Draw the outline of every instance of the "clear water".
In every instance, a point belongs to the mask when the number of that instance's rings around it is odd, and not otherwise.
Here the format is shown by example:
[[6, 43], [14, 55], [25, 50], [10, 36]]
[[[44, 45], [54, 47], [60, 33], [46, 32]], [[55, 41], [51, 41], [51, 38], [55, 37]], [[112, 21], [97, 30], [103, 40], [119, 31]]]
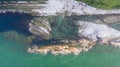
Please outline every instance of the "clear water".
[[63, 55], [55, 56], [48, 54], [49, 55], [34, 54], [30, 54], [24, 51], [26, 50], [28, 45], [24, 43], [18, 41], [10, 40], [6, 40], [4, 37], [0, 36], [0, 67], [119, 67], [120, 65], [120, 48], [116, 48], [108, 46], [102, 45], [98, 45], [93, 48], [93, 49], [88, 52], [84, 53], [81, 53], [81, 54], [77, 56], [71, 55]]
[[[120, 67], [120, 48], [116, 48], [112, 46], [104, 45], [97, 44], [97, 45], [92, 48], [94, 49], [92, 49], [88, 52], [84, 52], [77, 56], [71, 55], [62, 55], [56, 56], [48, 54], [47, 55], [35, 54], [31, 54], [26, 52], [26, 50], [29, 45], [28, 43], [22, 41], [23, 37], [26, 38], [29, 36], [25, 36], [25, 35], [18, 32], [20, 30], [16, 31], [12, 26], [8, 26], [10, 25], [6, 23], [4, 26], [4, 24], [0, 26], [0, 67]], [[11, 36], [11, 35], [15, 35], [16, 36]], [[0, 19], [4, 19], [6, 18], [2, 18]]]

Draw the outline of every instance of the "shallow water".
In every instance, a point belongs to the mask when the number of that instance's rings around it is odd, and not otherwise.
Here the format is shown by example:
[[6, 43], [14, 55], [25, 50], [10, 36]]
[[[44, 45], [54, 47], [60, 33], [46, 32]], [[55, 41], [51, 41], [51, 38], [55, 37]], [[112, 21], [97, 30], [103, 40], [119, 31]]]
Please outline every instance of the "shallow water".
[[101, 45], [98, 44], [98, 45], [93, 48], [93, 49], [88, 52], [84, 53], [81, 53], [81, 54], [77, 56], [71, 55], [64, 55], [54, 56], [49, 54], [45, 55], [37, 54], [31, 54], [24, 51], [26, 50], [28, 45], [24, 43], [17, 41], [11, 40], [7, 40], [1, 36], [0, 37], [0, 54], [1, 52], [0, 57], [0, 67], [119, 67], [120, 63], [120, 48], [115, 48], [111, 46]]
[[[102, 45], [98, 44], [95, 46], [88, 52], [83, 52], [77, 56], [71, 55], [60, 55], [56, 56], [49, 54], [45, 55], [39, 54], [31, 54], [26, 52], [26, 48], [27, 50], [28, 46], [30, 46], [28, 42], [23, 42], [24, 38], [26, 38], [29, 36], [27, 35], [26, 35], [22, 32], [18, 32], [22, 30], [17, 30], [13, 27], [6, 23], [5, 22], [5, 26], [3, 22], [2, 23], [0, 26], [0, 67], [119, 67], [120, 65], [120, 48], [116, 48], [112, 46], [106, 45]], [[1, 19], [3, 19], [2, 17]]]

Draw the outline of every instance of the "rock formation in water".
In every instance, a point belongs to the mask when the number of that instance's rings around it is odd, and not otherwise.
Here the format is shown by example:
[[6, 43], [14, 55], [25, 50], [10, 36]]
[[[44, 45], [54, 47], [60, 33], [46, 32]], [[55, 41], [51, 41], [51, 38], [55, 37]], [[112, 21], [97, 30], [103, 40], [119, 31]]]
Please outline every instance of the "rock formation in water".
[[[76, 38], [78, 39], [71, 39], [73, 40], [63, 38], [62, 37], [60, 41], [59, 39], [60, 43], [60, 44], [57, 45], [55, 44], [54, 43], [46, 46], [34, 48], [34, 47], [28, 49], [28, 52], [35, 53], [40, 53], [44, 54], [51, 53], [55, 55], [62, 54], [68, 54], [72, 53], [76, 55], [78, 55], [80, 52], [85, 51], [85, 52], [92, 48], [96, 43], [96, 42], [100, 42], [106, 44], [110, 44], [116, 46], [120, 46], [120, 40], [119, 42], [120, 35], [120, 31], [110, 27], [110, 26], [107, 25], [100, 21], [97, 22], [96, 20], [99, 20], [97, 19], [92, 22], [90, 21], [83, 21], [79, 20], [75, 22], [77, 28], [76, 28], [78, 31], [77, 30], [78, 34], [76, 34]], [[43, 38], [41, 39], [52, 39], [52, 34], [54, 34], [50, 32], [52, 31], [54, 31], [50, 28], [53, 27], [49, 24], [47, 24], [44, 26], [46, 30], [45, 31], [47, 30], [48, 32], [40, 31], [41, 32], [37, 32], [42, 29], [39, 29], [40, 26], [41, 28], [41, 23], [39, 26], [39, 24], [36, 24], [36, 25], [33, 23], [35, 26], [36, 28], [37, 26], [38, 25], [38, 27], [37, 29], [30, 26], [33, 30], [32, 32], [30, 29], [29, 29], [32, 33], [41, 37]], [[105, 17], [108, 19], [109, 19], [109, 17]], [[45, 34], [47, 33], [49, 32], [50, 33], [49, 34]], [[65, 23], [69, 23], [71, 22], [67, 22]], [[113, 23], [116, 23], [116, 19], [115, 22]], [[45, 26], [47, 25], [48, 27]], [[48, 23], [50, 23], [49, 21]], [[60, 30], [59, 28], [58, 30]], [[71, 33], [70, 31], [69, 33]]]
[[[39, 18], [34, 18], [31, 23], [28, 23], [29, 29], [30, 32], [38, 38], [40, 38], [40, 42], [44, 39], [46, 44], [48, 42], [46, 41], [51, 41], [50, 44], [40, 46], [40, 48], [38, 45], [28, 49], [27, 51], [33, 53], [40, 53], [44, 54], [51, 53], [55, 55], [62, 54], [68, 54], [72, 53], [76, 55], [83, 51], [87, 51], [93, 47], [98, 41], [103, 43], [115, 45], [113, 46], [120, 46], [120, 31], [112, 28], [106, 24], [109, 24], [119, 22], [120, 22], [120, 16], [118, 15], [112, 16], [108, 16], [106, 17], [101, 15], [106, 14], [120, 14], [120, 9], [110, 10], [103, 10], [99, 9], [89, 6], [84, 3], [73, 0], [49, 0], [44, 4], [36, 4], [36, 6], [39, 6], [43, 8], [39, 8], [31, 9], [31, 11], [36, 13], [37, 11], [37, 16], [39, 16]], [[101, 16], [94, 16], [94, 18], [93, 19], [87, 18], [83, 20], [81, 19], [83, 18], [78, 16], [83, 15], [89, 16], [90, 15], [94, 15], [96, 14]], [[8, 12], [21, 12], [19, 11], [15, 11], [13, 10], [9, 11], [8, 9]], [[48, 17], [53, 17], [54, 15], [54, 18], [50, 18], [52, 21], [49, 20]], [[73, 15], [77, 17], [78, 18], [72, 18]], [[67, 15], [68, 19], [64, 19]], [[28, 5], [26, 6], [32, 6], [32, 4]], [[58, 16], [62, 16], [63, 17], [58, 17]], [[55, 17], [57, 18], [59, 19], [55, 19]], [[41, 43], [40, 43], [38, 44], [43, 44]], [[46, 19], [47, 17], [47, 21]], [[76, 33], [77, 31], [77, 35]], [[4, 10], [3, 11], [4, 13]]]
[[[99, 15], [101, 16], [94, 16], [95, 19], [91, 18], [93, 19], [88, 18], [91, 20], [83, 20], [82, 22], [81, 17], [79, 20], [78, 17], [76, 21], [72, 21], [66, 22], [62, 20], [58, 17], [57, 21], [53, 21], [58, 23], [52, 23], [57, 26], [59, 27], [53, 27], [50, 21], [47, 21], [43, 19], [40, 19], [40, 21], [30, 23], [29, 26], [30, 26], [29, 31], [34, 34], [42, 38], [43, 39], [48, 40], [53, 38], [54, 36], [55, 31], [56, 32], [59, 33], [56, 35], [60, 37], [60, 41], [60, 43], [56, 45], [56, 43], [41, 47], [33, 47], [28, 49], [28, 52], [35, 53], [40, 53], [44, 54], [51, 53], [55, 55], [62, 54], [68, 54], [72, 53], [76, 55], [83, 51], [87, 51], [93, 47], [96, 43], [97, 42], [99, 42], [107, 44], [111, 44], [115, 46], [120, 46], [119, 40], [120, 38], [120, 31], [112, 28], [106, 24], [108, 24], [115, 23], [120, 21], [119, 19], [120, 17], [119, 15], [113, 16], [115, 15], [105, 16]], [[78, 15], [82, 15], [105, 14], [120, 14], [120, 10], [103, 10], [92, 7], [89, 6], [84, 3], [78, 2], [74, 0], [49, 0], [45, 2], [47, 3], [46, 4], [42, 4], [40, 5], [44, 7], [41, 9], [33, 9], [34, 12], [38, 12], [39, 16], [63, 16], [62, 18], [63, 20], [65, 16], [70, 16], [72, 19], [72, 15], [78, 16]], [[76, 27], [71, 29], [77, 30], [77, 33], [79, 33], [75, 35], [73, 39], [65, 38], [66, 37], [61, 37], [62, 35], [66, 34], [65, 32], [71, 31], [70, 30], [66, 28], [73, 27], [70, 25], [64, 25], [64, 23], [67, 24], [71, 24], [71, 22], [75, 24], [72, 24], [76, 26]], [[72, 31], [68, 33], [70, 34], [76, 31]], [[66, 31], [62, 29], [67, 29], [67, 31]], [[58, 39], [58, 37], [57, 37], [53, 39]], [[74, 35], [70, 35], [71, 37]], [[55, 20], [54, 18], [51, 19]], [[72, 20], [74, 20], [73, 18]], [[53, 31], [54, 33], [52, 33]], [[62, 31], [63, 33], [61, 33]], [[56, 5], [57, 4], [59, 5]], [[67, 27], [64, 27], [65, 26]], [[56, 31], [57, 30], [59, 31]]]

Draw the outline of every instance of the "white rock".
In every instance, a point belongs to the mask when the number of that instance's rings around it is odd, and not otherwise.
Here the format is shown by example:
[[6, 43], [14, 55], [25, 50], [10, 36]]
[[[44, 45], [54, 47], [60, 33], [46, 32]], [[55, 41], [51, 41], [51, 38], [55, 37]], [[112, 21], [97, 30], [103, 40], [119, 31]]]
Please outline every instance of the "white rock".
[[37, 12], [41, 15], [39, 16], [44, 16], [42, 15], [47, 16], [52, 15], [63, 14], [63, 16], [66, 11], [69, 16], [72, 14], [81, 15], [86, 15], [90, 14], [88, 15], [97, 14], [120, 14], [120, 9], [116, 10], [115, 9], [113, 10], [105, 10], [99, 9], [89, 6], [84, 3], [73, 0], [49, 0], [45, 3], [47, 4], [39, 4], [43, 7], [45, 8], [40, 9], [42, 8], [38, 9], [34, 9], [31, 11]]
[[116, 39], [118, 40], [114, 40], [109, 43], [113, 45], [116, 47], [120, 47], [120, 39]]
[[111, 39], [120, 38], [120, 31], [119, 31], [108, 26], [103, 24], [98, 24], [92, 23], [85, 21], [78, 21], [77, 23], [79, 26], [78, 35], [81, 36], [81, 35], [89, 38], [90, 39], [97, 40], [99, 38], [103, 40], [104, 39]]

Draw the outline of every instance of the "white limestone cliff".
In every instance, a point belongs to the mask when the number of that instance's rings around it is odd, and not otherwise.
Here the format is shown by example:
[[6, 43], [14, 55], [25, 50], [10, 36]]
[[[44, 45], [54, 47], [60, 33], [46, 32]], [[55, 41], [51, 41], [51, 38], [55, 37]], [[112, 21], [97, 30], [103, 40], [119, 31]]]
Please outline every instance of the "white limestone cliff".
[[110, 39], [108, 40], [120, 38], [120, 31], [112, 28], [104, 24], [98, 24], [90, 22], [84, 21], [78, 21], [77, 24], [79, 26], [78, 31], [78, 36], [84, 36], [90, 39], [96, 40], [97, 42], [98, 39], [103, 40]]
[[48, 0], [48, 2], [47, 0], [45, 4], [38, 4], [44, 8], [36, 9], [31, 10], [34, 12], [38, 12], [40, 16], [47, 16], [54, 15], [63, 14], [63, 15], [67, 13], [68, 17], [69, 16], [73, 14], [78, 15], [86, 15], [101, 14], [120, 14], [120, 9], [106, 10], [99, 9], [89, 6], [86, 4], [82, 2], [80, 2], [73, 0]]

